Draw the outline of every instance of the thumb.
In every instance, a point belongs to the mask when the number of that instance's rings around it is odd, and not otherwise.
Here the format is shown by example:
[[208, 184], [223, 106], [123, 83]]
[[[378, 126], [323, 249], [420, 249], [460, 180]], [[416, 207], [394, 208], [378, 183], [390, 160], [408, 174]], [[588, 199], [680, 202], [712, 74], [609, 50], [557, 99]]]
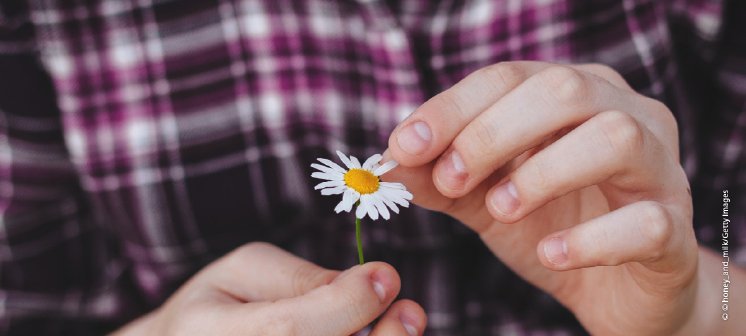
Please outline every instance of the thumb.
[[[436, 211], [442, 211], [450, 207], [453, 200], [442, 195], [436, 188], [432, 180], [432, 171], [435, 161], [418, 166], [410, 167], [400, 165], [396, 168], [389, 171], [382, 177], [387, 181], [403, 183], [414, 196], [412, 202], [422, 207]], [[388, 148], [382, 155], [382, 162], [387, 162], [395, 159]]]
[[[478, 186], [471, 192], [458, 198], [450, 198], [444, 195], [438, 190], [433, 181], [433, 169], [435, 160], [420, 166], [410, 167], [400, 165], [383, 176], [383, 180], [403, 183], [414, 196], [412, 202], [421, 207], [431, 210], [445, 213], [457, 219], [477, 232], [483, 232], [493, 219], [484, 205], [486, 193], [492, 185], [505, 175], [510, 167], [506, 166], [496, 171], [483, 183]], [[383, 153], [383, 162], [394, 159], [389, 149]]]
[[387, 264], [379, 262], [373, 262], [360, 266], [356, 266], [341, 274], [330, 284], [316, 288], [304, 295], [279, 301], [270, 308], [270, 314], [277, 314], [285, 316], [284, 320], [292, 324], [290, 329], [304, 335], [349, 335], [362, 329], [384, 312], [398, 294], [400, 289], [400, 279], [394, 268]]

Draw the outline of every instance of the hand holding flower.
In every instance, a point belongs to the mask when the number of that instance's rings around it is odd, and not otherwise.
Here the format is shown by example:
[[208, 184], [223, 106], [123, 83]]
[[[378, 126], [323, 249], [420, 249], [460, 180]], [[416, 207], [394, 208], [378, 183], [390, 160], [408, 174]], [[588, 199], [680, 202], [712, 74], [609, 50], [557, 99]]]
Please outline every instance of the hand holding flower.
[[250, 243], [239, 248], [209, 265], [193, 277], [173, 295], [163, 306], [119, 330], [114, 335], [289, 335], [346, 336], [361, 330], [378, 318], [370, 336], [412, 336], [422, 334], [426, 323], [426, 317], [421, 307], [410, 300], [395, 300], [400, 288], [399, 276], [390, 265], [377, 262], [351, 268], [342, 272], [322, 268], [267, 243]]
[[720, 318], [704, 294], [718, 287], [701, 274], [700, 260], [717, 267], [717, 260], [698, 247], [692, 227], [692, 204], [687, 178], [680, 164], [676, 122], [666, 105], [634, 92], [618, 73], [602, 65], [560, 65], [538, 62], [505, 62], [481, 69], [422, 105], [392, 133], [386, 158], [394, 159], [404, 167], [391, 174], [391, 180], [406, 180], [421, 206], [450, 214], [477, 232], [495, 255], [528, 281], [545, 290], [570, 309], [592, 334], [610, 335], [685, 334], [710, 334], [698, 318]]

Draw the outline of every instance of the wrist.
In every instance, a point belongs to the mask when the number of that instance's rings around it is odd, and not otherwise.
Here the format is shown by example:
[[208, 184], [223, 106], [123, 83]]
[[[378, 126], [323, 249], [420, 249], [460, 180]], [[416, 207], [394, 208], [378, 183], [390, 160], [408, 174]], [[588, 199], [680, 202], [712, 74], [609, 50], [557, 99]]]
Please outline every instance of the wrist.
[[[724, 312], [722, 308], [723, 294], [723, 267], [721, 258], [711, 251], [703, 247], [699, 247], [698, 268], [696, 278], [693, 283], [695, 296], [690, 314], [676, 334], [677, 335], [703, 335], [707, 334], [716, 335], [729, 335], [733, 334], [732, 324], [739, 323], [735, 321], [730, 323], [722, 318]], [[735, 265], [731, 269], [735, 271]]]

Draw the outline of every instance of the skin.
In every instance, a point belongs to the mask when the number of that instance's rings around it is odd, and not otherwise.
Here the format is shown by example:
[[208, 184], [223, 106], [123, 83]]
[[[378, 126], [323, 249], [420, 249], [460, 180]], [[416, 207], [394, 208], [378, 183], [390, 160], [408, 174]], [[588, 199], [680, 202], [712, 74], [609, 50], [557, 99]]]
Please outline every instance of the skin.
[[[679, 163], [677, 127], [672, 114], [663, 104], [634, 92], [618, 73], [602, 65], [559, 65], [536, 62], [506, 62], [483, 68], [422, 105], [392, 133], [384, 160], [395, 159], [401, 166], [386, 175], [385, 180], [404, 181], [418, 205], [453, 216], [478, 233], [489, 248], [521, 277], [549, 293], [574, 313], [591, 334], [603, 335], [735, 335], [746, 327], [746, 319], [735, 316], [746, 310], [746, 300], [731, 297], [729, 321], [721, 320], [722, 279], [720, 257], [698, 246], [692, 227], [692, 202], [686, 176]], [[157, 310], [126, 326], [116, 334], [159, 335], [205, 334], [224, 335], [350, 335], [382, 316], [370, 335], [399, 335], [422, 334], [427, 320], [421, 307], [408, 299], [394, 302], [401, 280], [390, 265], [372, 262], [341, 272], [323, 269], [268, 244], [252, 242], [204, 268]], [[730, 265], [730, 293], [744, 292], [745, 271]], [[379, 299], [371, 280], [377, 279], [386, 293]], [[454, 165], [453, 152], [459, 155]]]
[[349, 335], [364, 328], [380, 316], [370, 335], [374, 336], [393, 335], [421, 335], [426, 325], [426, 314], [419, 305], [409, 300], [394, 301], [400, 289], [400, 279], [394, 268], [385, 263], [375, 262], [353, 267], [343, 272], [328, 270], [296, 257], [272, 245], [264, 243], [250, 243], [214, 262], [194, 276], [160, 308], [117, 331], [115, 335]]
[[[538, 62], [505, 62], [482, 68], [422, 105], [393, 131], [383, 160], [394, 159], [401, 164], [385, 179], [406, 182], [416, 204], [451, 215], [478, 233], [493, 253], [526, 280], [549, 293], [572, 311], [591, 334], [605, 335], [735, 334], [743, 319], [720, 320], [720, 258], [698, 247], [692, 226], [692, 202], [687, 178], [680, 164], [676, 121], [664, 104], [634, 92], [618, 73], [603, 65], [560, 65]], [[746, 279], [743, 270], [731, 266], [731, 279], [736, 287]], [[743, 305], [743, 301], [731, 303], [731, 316]]]

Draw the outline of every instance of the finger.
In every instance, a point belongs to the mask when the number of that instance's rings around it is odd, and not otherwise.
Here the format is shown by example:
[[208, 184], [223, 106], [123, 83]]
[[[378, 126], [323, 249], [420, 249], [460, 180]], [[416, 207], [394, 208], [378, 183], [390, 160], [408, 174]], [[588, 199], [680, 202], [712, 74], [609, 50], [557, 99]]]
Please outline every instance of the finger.
[[[424, 104], [393, 131], [389, 141], [389, 148], [393, 149], [392, 156], [403, 166], [417, 166], [433, 160], [447, 148], [450, 142], [463, 127], [489, 106], [531, 76], [554, 64], [542, 62], [519, 61], [498, 63], [481, 69], [471, 74], [447, 90], [437, 95]], [[591, 73], [610, 82], [620, 88], [632, 90], [623, 77], [613, 69], [603, 64], [582, 64], [573, 66], [574, 68]]]
[[422, 307], [413, 301], [409, 300], [401, 300], [394, 303], [387, 311], [375, 326], [369, 336], [411, 336], [422, 335], [426, 326], [427, 318], [425, 313]]
[[356, 266], [342, 274], [328, 285], [313, 290], [302, 296], [278, 301], [264, 310], [269, 318], [287, 322], [286, 328], [297, 334], [312, 335], [349, 335], [362, 329], [383, 313], [400, 291], [400, 279], [394, 268], [387, 264], [378, 262], [372, 262], [360, 266]]
[[[386, 181], [406, 183], [407, 188], [414, 196], [412, 202], [424, 208], [439, 212], [443, 212], [470, 226], [470, 228], [481, 233], [493, 219], [484, 205], [485, 195], [491, 184], [485, 184], [484, 191], [474, 192], [457, 199], [445, 197], [435, 187], [432, 180], [432, 168], [435, 163], [431, 162], [418, 167], [410, 167], [400, 166], [383, 176], [382, 179]], [[494, 182], [505, 176], [508, 170], [495, 172]], [[384, 161], [390, 159], [389, 150], [383, 153]]]
[[470, 191], [496, 169], [522, 153], [541, 144], [556, 133], [579, 124], [604, 110], [637, 110], [641, 104], [637, 95], [617, 88], [606, 81], [581, 71], [562, 66], [554, 66], [544, 70], [527, 80], [481, 114], [465, 127], [454, 139], [450, 149], [436, 163], [433, 178], [437, 188], [446, 196], [458, 197]]
[[[678, 138], [677, 121], [673, 114], [664, 104], [657, 100], [643, 96], [639, 96], [639, 99], [643, 100], [646, 107], [644, 113], [637, 114], [636, 118], [644, 124], [655, 134], [671, 148], [679, 149]], [[612, 68], [602, 64], [592, 63], [590, 64], [572, 65], [571, 67], [594, 75], [607, 81], [613, 85], [621, 89], [635, 94], [634, 90], [625, 80], [621, 75]], [[675, 150], [674, 153], [678, 160], [678, 150]]]
[[[650, 132], [629, 115], [618, 111], [607, 111], [600, 113], [534, 155], [518, 167], [506, 178], [488, 192], [486, 198], [487, 208], [495, 219], [505, 223], [515, 222], [551, 201], [568, 193], [585, 187], [602, 183], [608, 184], [626, 192], [645, 191], [653, 198], [680, 186], [682, 192], [686, 187], [677, 182], [683, 173], [673, 156], [665, 154], [662, 146]], [[669, 167], [677, 167], [678, 171], [670, 171]]]
[[587, 64], [580, 64], [570, 66], [576, 69], [587, 72], [604, 79], [608, 81], [619, 88], [628, 90], [634, 92], [634, 90], [618, 72], [609, 66], [604, 64], [594, 63], [589, 63]]
[[[542, 264], [551, 270], [567, 270], [597, 266], [613, 266], [631, 262], [640, 262], [649, 264], [664, 261], [677, 261], [684, 260], [681, 253], [670, 253], [676, 247], [684, 248], [685, 241], [674, 227], [674, 213], [660, 203], [651, 201], [641, 201], [626, 206], [576, 226], [547, 236], [537, 245], [537, 253]], [[672, 265], [669, 270], [676, 270]]]
[[266, 243], [257, 242], [247, 244], [235, 250], [206, 268], [198, 277], [199, 281], [203, 281], [220, 292], [246, 302], [251, 302], [282, 299], [302, 295], [315, 288], [330, 283], [340, 272], [325, 269], [291, 254], [273, 245]]
[[472, 120], [484, 110], [532, 75], [549, 65], [548, 63], [532, 62], [503, 62], [483, 68], [469, 75], [449, 89], [435, 96], [423, 104], [393, 131], [389, 141], [389, 148], [394, 159], [404, 166], [419, 166], [435, 159], [448, 147], [454, 137]]
[[[412, 201], [419, 206], [432, 210], [439, 211], [449, 207], [453, 200], [440, 194], [432, 183], [431, 175], [432, 169], [434, 163], [427, 163], [423, 165], [415, 167], [408, 167], [400, 165], [396, 168], [381, 176], [382, 181], [405, 183], [408, 190], [415, 196]], [[383, 160], [393, 160], [390, 149], [388, 149], [382, 154]]]

